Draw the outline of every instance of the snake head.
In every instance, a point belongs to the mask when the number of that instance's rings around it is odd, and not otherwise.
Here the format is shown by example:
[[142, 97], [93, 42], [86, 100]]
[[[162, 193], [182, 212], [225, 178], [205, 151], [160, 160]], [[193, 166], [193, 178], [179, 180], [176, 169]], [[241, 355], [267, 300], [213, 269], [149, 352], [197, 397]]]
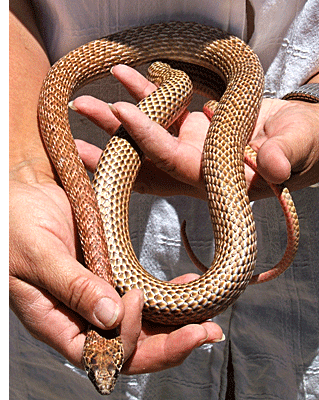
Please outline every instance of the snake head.
[[111, 338], [106, 338], [104, 332], [101, 334], [94, 330], [89, 330], [86, 339], [83, 350], [83, 364], [89, 378], [99, 393], [103, 395], [108, 395], [113, 391], [124, 361], [124, 356], [123, 345], [120, 336], [116, 336]]

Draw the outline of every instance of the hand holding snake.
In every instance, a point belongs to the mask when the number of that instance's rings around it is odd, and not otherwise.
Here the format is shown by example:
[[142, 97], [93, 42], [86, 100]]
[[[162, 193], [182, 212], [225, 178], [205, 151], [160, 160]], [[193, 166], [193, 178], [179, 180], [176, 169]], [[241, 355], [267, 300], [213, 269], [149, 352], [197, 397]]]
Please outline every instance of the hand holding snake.
[[[16, 181], [12, 192], [14, 200], [14, 213], [16, 217], [12, 221], [12, 227], [16, 235], [15, 239], [22, 239], [19, 246], [14, 246], [18, 241], [13, 240], [13, 249], [16, 248], [15, 261], [19, 261], [19, 257], [26, 258], [25, 255], [33, 252], [26, 250], [34, 244], [30, 234], [32, 223], [31, 219], [26, 226], [19, 226], [18, 211], [21, 206], [25, 207], [25, 203], [20, 200], [30, 198], [30, 206], [38, 211], [43, 220], [47, 221], [47, 225], [39, 227], [53, 235], [48, 241], [51, 245], [43, 245], [41, 261], [37, 255], [32, 256], [32, 264], [39, 274], [29, 276], [21, 269], [24, 263], [12, 262], [12, 271], [15, 283], [12, 288], [12, 299], [15, 309], [30, 330], [39, 338], [48, 342], [64, 354], [77, 365], [79, 360], [75, 350], [81, 348], [81, 330], [73, 329], [81, 327], [80, 321], [73, 313], [73, 318], [63, 319], [63, 314], [68, 313], [68, 307], [78, 312], [95, 324], [91, 311], [77, 306], [80, 304], [74, 302], [67, 292], [70, 290], [68, 283], [56, 278], [57, 274], [51, 274], [42, 268], [43, 260], [47, 260], [48, 267], [52, 261], [45, 251], [52, 246], [52, 238], [57, 237], [56, 246], [60, 247], [59, 241], [63, 243], [62, 248], [67, 250], [62, 253], [67, 255], [65, 261], [60, 264], [61, 273], [57, 276], [66, 276], [68, 268], [73, 270], [76, 266], [67, 267], [70, 263], [70, 259], [76, 257], [76, 239], [74, 235], [74, 229], [69, 230], [73, 225], [70, 210], [65, 196], [50, 174], [46, 175], [46, 179], [41, 179], [37, 185], [28, 181], [26, 186], [24, 176], [13, 170], [12, 176]], [[55, 309], [55, 313], [50, 314], [52, 324], [56, 326], [55, 321], [59, 321], [65, 328], [61, 330], [65, 332], [69, 327], [70, 336], [60, 336], [58, 341], [52, 332], [45, 331], [44, 326], [30, 326], [30, 320], [38, 320], [30, 315], [39, 316], [39, 312], [32, 308], [27, 312], [26, 307], [22, 307], [22, 303], [19, 298], [27, 299], [26, 303], [37, 304], [44, 308], [46, 317], [47, 311]], [[61, 230], [55, 228], [57, 219], [62, 210], [65, 218], [68, 234], [61, 235]], [[313, 161], [312, 157], [319, 152], [308, 154], [311, 161], [308, 165], [315, 165], [318, 160]], [[85, 292], [85, 288], [79, 287], [77, 292], [79, 296]], [[47, 291], [39, 290], [39, 282]], [[69, 347], [69, 339], [73, 338], [73, 346]], [[307, 126], [308, 121], [306, 117], [302, 127]], [[309, 129], [313, 134], [314, 140], [316, 132]], [[314, 148], [317, 142], [313, 140]], [[48, 203], [48, 199], [55, 200]], [[32, 287], [35, 290], [32, 295]], [[34, 164], [35, 169], [38, 164]], [[45, 219], [42, 217], [47, 214]], [[56, 300], [59, 299], [62, 303]]]
[[[154, 133], [150, 126], [150, 121], [134, 107], [121, 103], [112, 106], [113, 113], [118, 117], [120, 121], [130, 133], [137, 137], [147, 131], [150, 139], [149, 147], [154, 149], [157, 147], [152, 144], [163, 134], [162, 141], [176, 140], [167, 133], [162, 132], [160, 127], [154, 127]], [[279, 117], [284, 127], [288, 127], [289, 135], [289, 123], [295, 124], [296, 113], [293, 105], [287, 102], [278, 100], [266, 100], [262, 106], [258, 121], [251, 139], [256, 141], [256, 147], [267, 140], [266, 133], [264, 136], [259, 133], [264, 132], [264, 125], [270, 119], [279, 114]], [[83, 97], [75, 100], [74, 107], [81, 113], [87, 116], [111, 134], [117, 129], [119, 123], [109, 112], [107, 105], [95, 99], [87, 97]], [[113, 74], [122, 82], [138, 101], [149, 94], [154, 88], [151, 84], [147, 83], [146, 79], [137, 73], [124, 66], [119, 66], [114, 68]], [[184, 121], [177, 139], [181, 142], [185, 141], [187, 146], [190, 142], [189, 134], [187, 135], [187, 128], [190, 127], [189, 132], [194, 132], [192, 125], [192, 118], [195, 117], [196, 135], [194, 135], [190, 152], [194, 159], [194, 147], [198, 147], [198, 153], [201, 154], [202, 145], [207, 127], [207, 122], [204, 116], [199, 113], [195, 113], [184, 120]], [[79, 142], [78, 147], [84, 161], [89, 169], [94, 170], [101, 151], [93, 146]], [[279, 161], [280, 167], [288, 161], [283, 151], [275, 161], [275, 163], [270, 167], [267, 175], [268, 181], [273, 181], [279, 183], [286, 180], [284, 176], [285, 170], [281, 176], [277, 174]], [[189, 193], [189, 183], [195, 184], [187, 175], [182, 173], [178, 177], [188, 184], [185, 185], [187, 195]], [[300, 111], [301, 122], [303, 119], [305, 110], [310, 111], [312, 107], [308, 108], [302, 104]], [[281, 130], [272, 132], [270, 128], [270, 138], [278, 133], [280, 141], [282, 133], [288, 133]], [[181, 160], [187, 150], [183, 149], [183, 153], [176, 157], [180, 164], [178, 171], [180, 166], [185, 166]], [[144, 152], [147, 156], [149, 150], [143, 141], [143, 147]], [[159, 157], [162, 159], [168, 155], [164, 149]], [[248, 167], [247, 176], [247, 184], [252, 173]], [[198, 179], [194, 193], [197, 196], [197, 188], [200, 184]], [[316, 130], [315, 119], [310, 119], [313, 123], [312, 128]], [[202, 120], [203, 132], [199, 129]], [[186, 134], [183, 136], [183, 128], [186, 130]], [[195, 162], [193, 170], [197, 170]], [[311, 112], [305, 114], [312, 116]], [[157, 176], [161, 171], [156, 171]], [[262, 187], [265, 183], [261, 180]], [[281, 116], [287, 116], [286, 120]], [[165, 191], [166, 182], [163, 187]], [[133, 91], [136, 90], [135, 97]], [[139, 90], [142, 86], [143, 91]], [[163, 176], [160, 181], [163, 182]], [[164, 137], [165, 133], [168, 137]]]
[[[85, 337], [86, 320], [94, 324], [98, 323], [94, 318], [94, 306], [100, 298], [101, 294], [110, 296], [114, 289], [108, 288], [106, 282], [96, 277], [76, 260], [78, 252], [78, 243], [74, 234], [76, 228], [73, 220], [69, 203], [64, 191], [57, 185], [56, 181], [47, 174], [41, 178], [41, 166], [34, 165], [34, 170], [39, 178], [39, 183], [26, 183], [24, 176], [12, 168], [11, 172], [10, 203], [11, 241], [10, 286], [12, 306], [29, 331], [39, 339], [47, 343], [66, 357], [72, 364], [82, 367], [82, 354]], [[296, 188], [307, 186], [308, 182], [315, 183], [313, 177], [319, 161], [318, 136], [315, 123], [318, 113], [312, 105], [299, 102], [300, 111], [296, 127], [291, 134], [294, 139], [290, 160], [293, 172], [297, 170], [303, 159], [303, 165], [314, 165], [311, 170], [302, 169], [296, 176]], [[173, 344], [179, 344], [189, 337], [186, 330], [173, 334], [177, 336], [176, 341], [164, 332], [151, 335], [147, 327], [137, 342], [147, 339], [150, 347], [158, 357], [157, 361], [151, 360], [158, 369], [169, 367], [169, 362], [173, 353], [166, 352], [166, 361], [161, 357], [163, 346], [170, 343], [166, 348], [173, 350]], [[118, 121], [112, 119], [112, 114], [106, 105], [95, 99], [77, 98], [75, 102], [76, 107], [84, 114], [93, 119], [110, 133], [114, 133], [118, 125]], [[185, 355], [203, 339], [208, 335], [208, 342], [221, 337], [221, 332], [215, 323], [205, 323], [204, 329], [199, 325], [191, 325], [191, 333], [195, 334]], [[150, 372], [150, 365], [146, 367], [144, 354], [148, 351], [145, 343], [142, 347], [140, 343], [129, 363], [124, 364], [123, 373], [142, 373], [145, 369]], [[91, 152], [93, 146], [81, 142], [80, 154], [85, 162], [94, 169], [102, 150], [95, 148], [96, 152]], [[91, 288], [73, 285], [73, 291], [70, 282], [59, 279], [69, 273], [74, 277], [88, 274], [93, 283]], [[297, 140], [297, 136], [301, 129], [305, 130], [304, 136], [314, 143], [314, 152], [299, 153], [300, 147]], [[138, 181], [147, 191], [156, 194], [164, 193], [161, 185], [162, 179], [156, 180], [155, 174], [151, 187], [148, 181]], [[162, 155], [154, 152], [151, 141], [147, 142], [148, 132], [138, 144], [147, 143], [146, 151], [156, 158]], [[198, 195], [197, 188], [189, 190], [190, 186], [177, 186], [181, 192], [174, 194], [194, 193]], [[42, 238], [42, 248], [39, 248], [39, 256], [34, 255], [34, 246], [38, 237]], [[134, 113], [130, 122], [133, 138], [139, 140], [134, 135], [134, 123], [137, 119]], [[288, 138], [282, 135], [278, 125], [278, 132], [284, 146]], [[295, 123], [294, 113], [287, 117], [287, 123]], [[74, 297], [75, 293], [79, 293], [84, 302], [78, 303]], [[88, 308], [88, 289], [94, 290]], [[38, 221], [44, 219], [48, 222], [46, 226], [38, 226]], [[129, 105], [129, 109], [140, 115], [139, 110]], [[252, 191], [250, 196], [252, 199], [260, 193]], [[175, 355], [176, 360], [182, 350], [177, 348]], [[28, 274], [31, 265], [36, 274]], [[112, 126], [106, 125], [106, 120], [112, 120]], [[32, 264], [24, 264], [27, 256]], [[25, 214], [26, 204], [31, 213]], [[138, 96], [144, 97], [149, 92], [144, 92]], [[258, 120], [263, 116], [263, 105]], [[139, 298], [137, 294], [134, 303], [138, 304]], [[140, 314], [135, 317], [137, 325]], [[18, 217], [24, 213], [23, 221]], [[120, 322], [122, 311], [116, 323]], [[267, 186], [261, 194], [266, 194]], [[123, 309], [121, 300], [118, 305]], [[48, 249], [52, 249], [52, 254], [48, 253]], [[42, 281], [42, 289], [38, 286]], [[127, 302], [132, 304], [132, 298]], [[61, 220], [57, 226], [57, 219]]]
[[[193, 112], [188, 115], [181, 127], [178, 137], [173, 137], [159, 126], [148, 132], [149, 121], [142, 112], [133, 105], [126, 103], [114, 104], [121, 118], [120, 122], [116, 119], [106, 104], [99, 100], [88, 96], [81, 96], [74, 101], [74, 105], [80, 113], [86, 116], [112, 136], [121, 122], [133, 134], [135, 141], [141, 133], [142, 150], [154, 160], [146, 164], [145, 168], [142, 167], [135, 189], [140, 192], [161, 195], [189, 195], [206, 200], [206, 194], [201, 176], [198, 172], [201, 159], [201, 151], [209, 122], [203, 112]], [[255, 200], [274, 195], [269, 186], [260, 176], [264, 176], [268, 181], [276, 184], [285, 182], [287, 177], [291, 176], [287, 185], [291, 191], [300, 189], [309, 185], [316, 183], [319, 169], [318, 162], [315, 152], [319, 152], [319, 139], [317, 130], [319, 114], [318, 105], [300, 101], [294, 102], [276, 99], [264, 99], [250, 143], [256, 152], [265, 143], [263, 151], [259, 153], [258, 175], [250, 167], [246, 167], [246, 179], [250, 200]], [[127, 89], [133, 96], [137, 102], [151, 93], [156, 87], [135, 70], [123, 65], [113, 68], [113, 74]], [[82, 158], [89, 170], [94, 172], [102, 150], [82, 141], [77, 141], [77, 145]], [[161, 134], [168, 145], [155, 147], [153, 138]], [[181, 154], [175, 155], [176, 142], [181, 142]], [[158, 159], [166, 160], [162, 164], [162, 169], [155, 165]], [[182, 157], [190, 159], [192, 163], [186, 165]], [[174, 170], [174, 177], [167, 171]]]

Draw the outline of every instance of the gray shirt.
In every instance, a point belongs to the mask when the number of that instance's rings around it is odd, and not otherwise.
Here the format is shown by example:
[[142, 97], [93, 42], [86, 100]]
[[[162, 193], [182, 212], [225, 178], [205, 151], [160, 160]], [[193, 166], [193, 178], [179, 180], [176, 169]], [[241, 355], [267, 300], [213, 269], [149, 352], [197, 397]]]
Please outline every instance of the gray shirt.
[[[274, 281], [255, 287], [249, 287], [236, 303], [217, 319], [226, 336], [226, 341], [215, 345], [205, 345], [195, 350], [181, 366], [157, 373], [135, 376], [120, 376], [117, 386], [110, 399], [189, 399], [206, 400], [225, 399], [228, 357], [231, 350], [234, 369], [235, 393], [236, 399], [302, 399], [313, 400], [319, 398], [319, 334], [319, 288], [318, 281], [319, 249], [318, 243], [319, 221], [318, 213], [319, 187], [315, 185], [293, 194], [300, 220], [301, 232], [300, 248], [293, 264], [287, 272]], [[250, 44], [260, 57], [266, 73], [265, 95], [279, 97], [300, 85], [314, 73], [319, 64], [319, 5], [317, 0], [299, 1], [282, 0], [218, 1], [137, 1], [131, 11], [127, 1], [79, 0], [75, 2], [59, 0], [33, 0], [39, 24], [52, 63], [69, 50], [88, 41], [131, 26], [171, 20], [193, 20], [222, 28], [240, 36]], [[209, 216], [205, 202], [196, 199], [176, 197], [161, 198], [133, 193], [130, 214], [130, 227], [133, 246], [141, 263], [153, 274], [162, 279], [170, 279], [178, 275], [196, 271], [186, 254], [181, 241], [180, 225], [183, 220], [187, 221], [188, 236], [195, 252], [206, 265], [210, 264], [215, 252]], [[11, 399], [100, 399], [83, 372], [73, 367], [55, 351], [31, 337], [13, 315], [11, 321]], [[258, 237], [258, 252], [257, 273], [270, 268], [278, 261], [285, 248], [285, 222], [279, 205], [274, 198], [254, 202], [253, 207]], [[84, 118], [73, 114], [71, 122], [75, 136], [83, 138], [103, 147], [107, 139], [104, 133]], [[109, 102], [128, 98], [123, 89], [114, 81], [91, 84], [81, 92], [92, 94]]]

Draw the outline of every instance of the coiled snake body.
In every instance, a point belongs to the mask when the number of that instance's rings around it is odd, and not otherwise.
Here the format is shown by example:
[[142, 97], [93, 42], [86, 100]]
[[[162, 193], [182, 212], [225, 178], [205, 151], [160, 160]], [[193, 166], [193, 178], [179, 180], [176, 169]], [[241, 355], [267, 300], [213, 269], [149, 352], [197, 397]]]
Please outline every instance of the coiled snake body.
[[[242, 41], [217, 29], [192, 23], [173, 22], [135, 28], [91, 42], [69, 53], [53, 66], [44, 82], [39, 101], [39, 124], [45, 144], [73, 207], [87, 267], [99, 276], [113, 283], [121, 294], [135, 287], [143, 289], [145, 298], [144, 317], [155, 322], [177, 325], [192, 322], [199, 322], [219, 314], [235, 301], [251, 280], [256, 261], [256, 239], [254, 223], [247, 193], [244, 171], [244, 150], [257, 118], [263, 92], [263, 72], [257, 57]], [[109, 74], [111, 67], [119, 63], [134, 66], [160, 59], [188, 62], [215, 72], [226, 85], [226, 89], [215, 111], [205, 142], [203, 154], [203, 171], [216, 244], [215, 256], [211, 268], [198, 279], [186, 284], [171, 284], [155, 279], [140, 266], [132, 248], [128, 232], [128, 205], [132, 187], [140, 166], [142, 154], [126, 133], [122, 131], [110, 140], [98, 166], [94, 181], [95, 193], [75, 146], [68, 122], [68, 101], [77, 88], [91, 80]], [[108, 338], [90, 328], [84, 348], [84, 364], [92, 381], [101, 394], [106, 394], [112, 391], [123, 362], [123, 348], [119, 337]], [[191, 85], [185, 77], [179, 84], [174, 76], [171, 84], [178, 104], [182, 95]], [[165, 110], [162, 120], [155, 119], [167, 128], [175, 116], [168, 117]], [[147, 99], [140, 107], [153, 116], [153, 108]], [[166, 84], [158, 96], [165, 99], [167, 88]]]

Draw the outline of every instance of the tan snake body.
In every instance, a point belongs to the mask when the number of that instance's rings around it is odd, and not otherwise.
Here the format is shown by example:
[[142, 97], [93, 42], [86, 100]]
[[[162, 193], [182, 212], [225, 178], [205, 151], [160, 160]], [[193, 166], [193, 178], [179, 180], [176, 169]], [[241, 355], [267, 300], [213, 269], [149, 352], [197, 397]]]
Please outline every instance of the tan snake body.
[[[117, 290], [122, 294], [134, 287], [143, 288], [145, 298], [144, 317], [155, 322], [177, 325], [192, 322], [199, 322], [219, 314], [235, 301], [251, 280], [256, 261], [256, 239], [254, 223], [247, 193], [244, 171], [244, 150], [257, 118], [263, 92], [263, 72], [257, 57], [247, 45], [237, 38], [214, 28], [190, 22], [186, 23], [172, 22], [130, 29], [89, 43], [69, 53], [53, 66], [44, 82], [39, 101], [39, 123], [43, 138], [53, 163], [71, 202], [77, 223], [86, 265], [93, 272], [117, 286]], [[215, 256], [211, 268], [198, 279], [186, 284], [172, 284], [155, 279], [140, 266], [132, 247], [128, 232], [128, 206], [132, 187], [141, 163], [141, 153], [126, 134], [114, 136], [108, 143], [98, 166], [94, 181], [96, 196], [74, 143], [68, 121], [68, 101], [77, 88], [91, 80], [109, 74], [111, 67], [119, 63], [134, 66], [158, 60], [163, 59], [183, 61], [212, 70], [226, 83], [226, 90], [218, 104], [206, 138], [203, 154], [203, 171], [215, 238]], [[100, 332], [89, 329], [83, 355], [85, 367], [92, 381], [101, 394], [107, 394], [112, 391], [123, 362], [123, 348], [119, 337], [108, 339]], [[147, 109], [151, 118], [154, 114], [147, 101], [141, 107]], [[165, 116], [161, 124], [169, 126], [169, 117]], [[174, 88], [180, 85], [173, 78]], [[177, 99], [184, 88], [177, 90]], [[104, 230], [101, 215], [104, 219]]]

